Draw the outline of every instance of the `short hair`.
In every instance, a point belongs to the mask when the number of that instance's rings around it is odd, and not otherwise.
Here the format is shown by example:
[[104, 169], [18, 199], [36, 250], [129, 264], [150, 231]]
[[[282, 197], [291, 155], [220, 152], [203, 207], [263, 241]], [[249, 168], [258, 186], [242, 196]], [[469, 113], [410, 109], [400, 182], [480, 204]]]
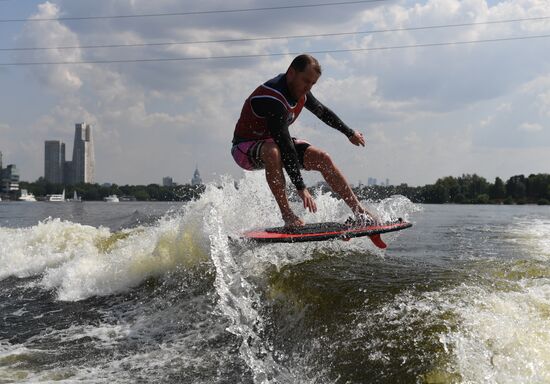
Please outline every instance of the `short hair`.
[[316, 72], [317, 72], [320, 76], [322, 72], [321, 67], [317, 59], [312, 56], [308, 54], [301, 54], [293, 59], [289, 67], [294, 69], [299, 72], [304, 72], [307, 68], [310, 64]]

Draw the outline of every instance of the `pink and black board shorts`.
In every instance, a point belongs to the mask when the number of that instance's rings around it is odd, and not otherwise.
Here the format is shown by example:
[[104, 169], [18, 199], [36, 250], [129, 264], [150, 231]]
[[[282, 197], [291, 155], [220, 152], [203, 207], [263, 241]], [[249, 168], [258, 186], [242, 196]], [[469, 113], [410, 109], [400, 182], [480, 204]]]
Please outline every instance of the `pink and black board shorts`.
[[[264, 169], [264, 164], [261, 158], [261, 151], [265, 142], [275, 142], [271, 137], [269, 139], [246, 141], [233, 145], [231, 153], [236, 163], [242, 168], [246, 170], [253, 170]], [[303, 168], [304, 155], [306, 150], [311, 145], [308, 141], [292, 138], [294, 145], [296, 149], [301, 167]]]

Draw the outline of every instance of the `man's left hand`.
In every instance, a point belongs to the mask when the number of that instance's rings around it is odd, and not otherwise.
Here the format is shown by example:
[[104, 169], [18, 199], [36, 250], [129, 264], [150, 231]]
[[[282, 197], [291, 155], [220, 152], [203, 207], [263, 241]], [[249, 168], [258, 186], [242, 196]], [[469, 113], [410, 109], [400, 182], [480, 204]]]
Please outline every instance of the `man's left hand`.
[[355, 145], [358, 146], [362, 146], [364, 147], [366, 142], [364, 137], [363, 134], [355, 130], [353, 135], [349, 137], [350, 142]]

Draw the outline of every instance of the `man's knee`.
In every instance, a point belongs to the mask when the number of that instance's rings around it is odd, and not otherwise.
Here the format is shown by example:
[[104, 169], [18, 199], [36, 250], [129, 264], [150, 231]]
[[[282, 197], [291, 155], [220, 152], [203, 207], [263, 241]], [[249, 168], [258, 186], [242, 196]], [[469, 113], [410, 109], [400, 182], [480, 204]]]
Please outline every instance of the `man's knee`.
[[333, 164], [331, 156], [326, 152], [324, 151], [320, 151], [319, 155], [319, 162], [325, 165], [331, 165]]
[[321, 171], [325, 169], [331, 169], [334, 165], [331, 156], [326, 152], [316, 148], [308, 148], [304, 160], [308, 169], [317, 170]]
[[262, 150], [261, 157], [265, 165], [276, 165], [281, 164], [281, 153], [279, 147], [275, 144], [267, 143], [263, 146]]

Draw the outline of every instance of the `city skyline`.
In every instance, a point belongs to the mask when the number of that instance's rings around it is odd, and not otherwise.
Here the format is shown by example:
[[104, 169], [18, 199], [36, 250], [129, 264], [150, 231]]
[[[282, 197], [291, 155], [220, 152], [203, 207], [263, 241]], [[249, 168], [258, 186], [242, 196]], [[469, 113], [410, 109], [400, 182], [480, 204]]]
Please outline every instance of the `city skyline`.
[[73, 153], [71, 162], [66, 160], [66, 146], [62, 141], [56, 140], [46, 140], [44, 147], [44, 177], [46, 181], [57, 184], [66, 184], [68, 185], [80, 183], [94, 183], [95, 159], [91, 124], [82, 123], [76, 123], [73, 144]]

